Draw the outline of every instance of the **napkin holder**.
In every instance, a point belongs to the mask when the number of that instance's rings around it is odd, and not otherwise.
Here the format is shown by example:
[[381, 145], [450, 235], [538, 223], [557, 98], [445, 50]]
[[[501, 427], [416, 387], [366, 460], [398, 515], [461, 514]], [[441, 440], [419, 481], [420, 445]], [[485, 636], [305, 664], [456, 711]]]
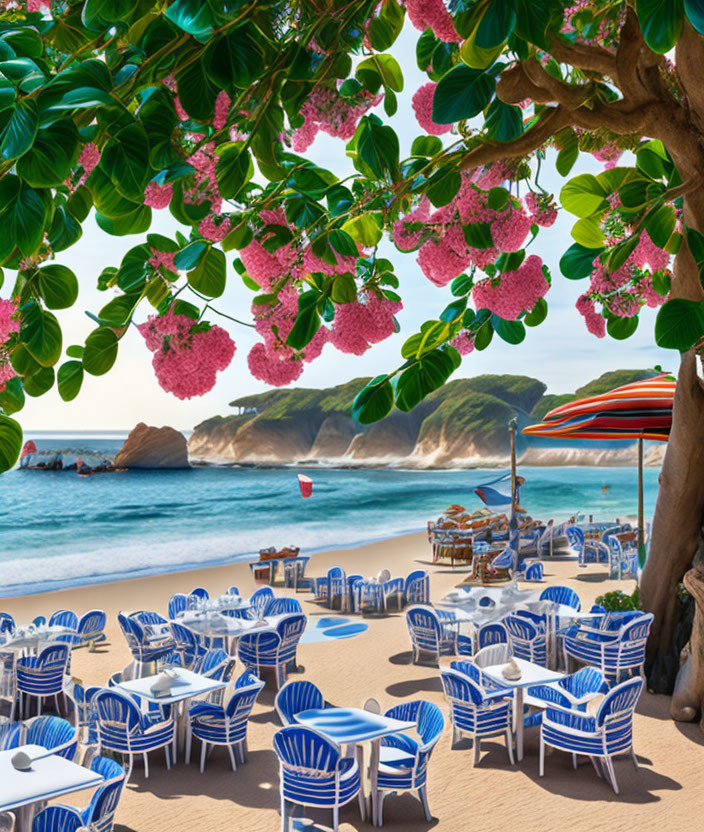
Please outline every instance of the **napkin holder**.
[[156, 697], [166, 697], [171, 695], [171, 691], [174, 680], [177, 678], [177, 674], [172, 671], [163, 670], [157, 677], [150, 687], [151, 693]]
[[513, 658], [501, 669], [501, 675], [508, 681], [518, 681], [522, 675], [522, 671]]

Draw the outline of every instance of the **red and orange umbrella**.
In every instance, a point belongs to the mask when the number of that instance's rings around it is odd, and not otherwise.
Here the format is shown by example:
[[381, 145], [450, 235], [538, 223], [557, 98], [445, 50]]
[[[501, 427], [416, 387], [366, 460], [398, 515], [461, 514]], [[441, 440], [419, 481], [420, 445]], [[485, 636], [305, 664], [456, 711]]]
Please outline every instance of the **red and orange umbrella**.
[[523, 429], [524, 434], [545, 437], [571, 439], [612, 440], [637, 439], [639, 448], [638, 506], [639, 543], [643, 542], [643, 439], [667, 441], [672, 423], [672, 412], [676, 380], [671, 374], [662, 373], [654, 377], [624, 385], [602, 394], [567, 403], [547, 413], [542, 423], [529, 426]]

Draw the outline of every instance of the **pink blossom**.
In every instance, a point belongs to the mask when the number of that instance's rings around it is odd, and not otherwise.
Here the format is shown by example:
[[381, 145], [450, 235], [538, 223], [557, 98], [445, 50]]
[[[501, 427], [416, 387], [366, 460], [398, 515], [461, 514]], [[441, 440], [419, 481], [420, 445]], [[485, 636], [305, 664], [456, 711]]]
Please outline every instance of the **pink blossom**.
[[613, 142], [607, 142], [599, 149], [592, 152], [592, 156], [599, 161], [605, 162], [605, 169], [611, 169], [615, 167], [623, 152], [624, 151]]
[[8, 381], [17, 375], [11, 364], [9, 354], [5, 348], [0, 345], [0, 393], [6, 389], [7, 380]]
[[461, 356], [465, 356], [471, 353], [474, 349], [475, 334], [463, 329], [455, 338], [450, 341], [450, 344], [457, 349]]
[[615, 293], [605, 300], [605, 304], [611, 313], [619, 317], [632, 317], [638, 314], [641, 304], [633, 289], [624, 291]]
[[12, 300], [8, 300], [0, 299], [0, 345], [6, 342], [12, 333], [18, 333], [20, 329], [19, 311], [17, 303]]
[[383, 95], [373, 96], [366, 91], [362, 91], [357, 98], [352, 100], [340, 95], [338, 91], [327, 87], [319, 86], [313, 89], [309, 98], [303, 103], [300, 112], [304, 119], [304, 124], [292, 132], [292, 146], [295, 152], [304, 152], [313, 142], [319, 129], [331, 136], [348, 140], [354, 135], [360, 118], [370, 109], [382, 101]]
[[471, 265], [472, 259], [468, 254], [458, 255], [444, 239], [437, 242], [431, 240], [425, 243], [418, 252], [417, 262], [426, 278], [438, 286], [444, 286], [460, 274]]
[[418, 122], [422, 129], [428, 133], [434, 135], [442, 135], [452, 130], [452, 124], [438, 124], [434, 122], [432, 117], [433, 97], [437, 84], [433, 82], [429, 82], [419, 87], [414, 94], [412, 100], [412, 105]]
[[301, 360], [297, 359], [292, 350], [278, 350], [268, 347], [263, 343], [256, 343], [249, 353], [247, 361], [250, 372], [254, 377], [272, 386], [277, 387], [287, 386], [299, 378], [303, 370], [303, 364]]
[[84, 176], [82, 180], [83, 182], [99, 163], [100, 159], [101, 153], [98, 147], [94, 143], [90, 142], [84, 145], [78, 159], [78, 163], [84, 168]]
[[174, 106], [177, 116], [180, 121], [188, 121], [190, 117], [183, 107], [178, 96], [174, 97]]
[[211, 211], [216, 214], [220, 213], [222, 206], [222, 198], [219, 192], [216, 176], [216, 166], [217, 156], [214, 142], [206, 142], [186, 160], [196, 169], [194, 175], [195, 183], [192, 187], [184, 191], [184, 202], [196, 205], [208, 200], [211, 204]]
[[444, 4], [443, 0], [406, 0], [406, 11], [413, 26], [421, 32], [430, 27], [438, 39], [445, 42], [460, 42], [461, 38], [454, 27], [453, 19]]
[[578, 299], [576, 303], [576, 308], [584, 318], [588, 331], [599, 338], [605, 337], [606, 331], [606, 322], [603, 316], [596, 312], [594, 301], [588, 294], [583, 294]]
[[362, 300], [336, 306], [335, 317], [329, 337], [330, 342], [341, 352], [360, 355], [367, 351], [372, 344], [381, 342], [395, 332], [394, 315], [402, 308], [402, 304], [377, 295], [371, 291], [363, 293]]
[[471, 294], [476, 308], [486, 308], [506, 320], [517, 320], [521, 313], [531, 311], [536, 303], [548, 293], [549, 285], [543, 273], [541, 258], [536, 255], [531, 255], [516, 269], [502, 274], [493, 279], [487, 279], [475, 284]]
[[530, 215], [531, 221], [543, 227], [551, 227], [557, 219], [557, 210], [552, 195], [546, 194], [538, 194], [534, 192], [529, 192], [525, 198], [525, 203]]
[[230, 221], [229, 217], [218, 217], [212, 214], [207, 216], [199, 223], [198, 230], [203, 237], [214, 242], [218, 242], [224, 239], [230, 231]]
[[267, 251], [257, 240], [253, 240], [250, 244], [239, 252], [242, 261], [249, 276], [266, 291], [270, 291], [272, 282], [283, 276], [283, 272], [281, 264], [276, 257]]
[[221, 90], [216, 99], [214, 109], [214, 115], [212, 123], [213, 127], [217, 130], [221, 129], [225, 126], [228, 117], [231, 100], [227, 93], [223, 90]]
[[665, 302], [666, 298], [654, 289], [653, 284], [652, 276], [647, 276], [638, 283], [638, 289], [647, 306], [650, 308], [657, 308]]
[[430, 201], [424, 196], [419, 204], [404, 217], [394, 222], [392, 233], [394, 242], [399, 250], [404, 252], [411, 251], [418, 247], [425, 233], [425, 224], [429, 218], [430, 208]]
[[162, 209], [168, 207], [172, 198], [173, 188], [170, 183], [160, 185], [154, 182], [149, 182], [145, 189], [144, 198], [144, 204], [155, 209]]
[[152, 247], [152, 254], [149, 259], [149, 264], [155, 269], [163, 274], [162, 269], [165, 269], [173, 274], [177, 274], [178, 270], [174, 263], [175, 252], [166, 252], [160, 251]]
[[500, 251], [507, 252], [517, 251], [521, 248], [526, 237], [530, 231], [531, 220], [521, 209], [509, 208], [509, 210], [492, 223], [491, 233], [494, 244]]
[[344, 257], [338, 254], [336, 264], [330, 264], [317, 257], [309, 247], [303, 252], [303, 262], [304, 272], [308, 274], [316, 272], [320, 272], [327, 275], [332, 275], [350, 273], [355, 275], [356, 267], [356, 258], [352, 257]]
[[666, 270], [670, 260], [670, 255], [665, 250], [658, 247], [649, 236], [647, 231], [643, 231], [636, 247], [629, 257], [629, 262], [641, 269], [648, 269], [653, 272]]
[[506, 180], [511, 178], [511, 173], [508, 167], [502, 162], [497, 162], [490, 165], [477, 169], [474, 174], [474, 180], [477, 186], [485, 190], [502, 185]]

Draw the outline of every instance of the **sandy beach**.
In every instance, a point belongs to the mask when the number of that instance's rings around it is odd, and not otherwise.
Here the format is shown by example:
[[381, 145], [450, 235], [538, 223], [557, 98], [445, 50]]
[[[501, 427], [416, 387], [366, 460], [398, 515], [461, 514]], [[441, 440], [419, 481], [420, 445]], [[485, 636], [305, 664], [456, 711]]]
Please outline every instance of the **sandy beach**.
[[[704, 739], [696, 724], [676, 724], [669, 719], [669, 698], [643, 693], [633, 728], [640, 771], [626, 757], [614, 763], [621, 792], [617, 797], [586, 760], [574, 772], [569, 755], [556, 752], [546, 758], [546, 777], [538, 777], [538, 729], [527, 729], [525, 759], [510, 767], [503, 742], [490, 740], [482, 743], [482, 758], [475, 769], [469, 741], [464, 740], [450, 750], [448, 725], [430, 760], [428, 794], [433, 823], [427, 824], [414, 794], [387, 797], [384, 807], [384, 828], [413, 831], [426, 829], [543, 832], [554, 830], [673, 830], [679, 827], [697, 828], [696, 816], [704, 809], [704, 788], [701, 781]], [[151, 754], [149, 780], [138, 763], [117, 810], [115, 832], [179, 832], [236, 829], [271, 832], [280, 828], [277, 762], [270, 742], [280, 723], [274, 709], [275, 683], [269, 677], [249, 720], [249, 761], [232, 773], [225, 749], [215, 749], [202, 776], [194, 760], [188, 767], [181, 761], [167, 773], [162, 753]], [[404, 700], [427, 697], [447, 711], [436, 666], [413, 666], [404, 614], [393, 612], [385, 616], [365, 618], [370, 628], [360, 636], [339, 642], [300, 644], [298, 677], [312, 680], [328, 700], [338, 705], [359, 706], [371, 695], [379, 699], [384, 709]], [[119, 610], [152, 609], [165, 614], [169, 596], [201, 586], [218, 595], [233, 583], [247, 596], [255, 589], [246, 563], [0, 600], [0, 607], [22, 623], [65, 606], [80, 613], [97, 606], [108, 612], [107, 642], [94, 653], [73, 651], [72, 674], [89, 684], [102, 684], [132, 659], [115, 619]], [[333, 564], [369, 576], [387, 567], [395, 577], [417, 568], [427, 568], [431, 577], [431, 597], [436, 601], [463, 578], [467, 571], [432, 564], [425, 534], [412, 534], [353, 549], [316, 554], [309, 563], [308, 574], [321, 576]], [[575, 588], [587, 610], [597, 595], [620, 587], [632, 591], [632, 584], [607, 580], [603, 566], [579, 569], [575, 560], [545, 559], [545, 584], [564, 584]], [[342, 810], [340, 828], [346, 832], [373, 828], [361, 822], [355, 801]], [[303, 826], [297, 821], [293, 827], [313, 829], [330, 826], [330, 813], [311, 813]], [[310, 593], [297, 594], [309, 618], [330, 613], [312, 601]], [[90, 792], [69, 795], [63, 802], [86, 806]], [[294, 593], [276, 588], [277, 595]]]

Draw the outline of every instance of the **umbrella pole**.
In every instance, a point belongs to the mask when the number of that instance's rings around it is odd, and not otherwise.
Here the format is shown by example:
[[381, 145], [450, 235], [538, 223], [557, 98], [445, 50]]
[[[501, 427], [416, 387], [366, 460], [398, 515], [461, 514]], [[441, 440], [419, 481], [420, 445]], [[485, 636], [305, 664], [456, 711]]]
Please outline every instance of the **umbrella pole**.
[[638, 545], [639, 553], [644, 544], [644, 505], [643, 482], [643, 439], [639, 437], [638, 442]]
[[514, 562], [514, 571], [518, 569], [520, 540], [520, 534], [518, 530], [518, 522], [516, 508], [516, 457], [515, 434], [517, 422], [514, 417], [509, 423], [510, 433], [511, 467], [511, 514], [509, 526], [510, 530], [509, 537], [509, 546], [515, 543]]

